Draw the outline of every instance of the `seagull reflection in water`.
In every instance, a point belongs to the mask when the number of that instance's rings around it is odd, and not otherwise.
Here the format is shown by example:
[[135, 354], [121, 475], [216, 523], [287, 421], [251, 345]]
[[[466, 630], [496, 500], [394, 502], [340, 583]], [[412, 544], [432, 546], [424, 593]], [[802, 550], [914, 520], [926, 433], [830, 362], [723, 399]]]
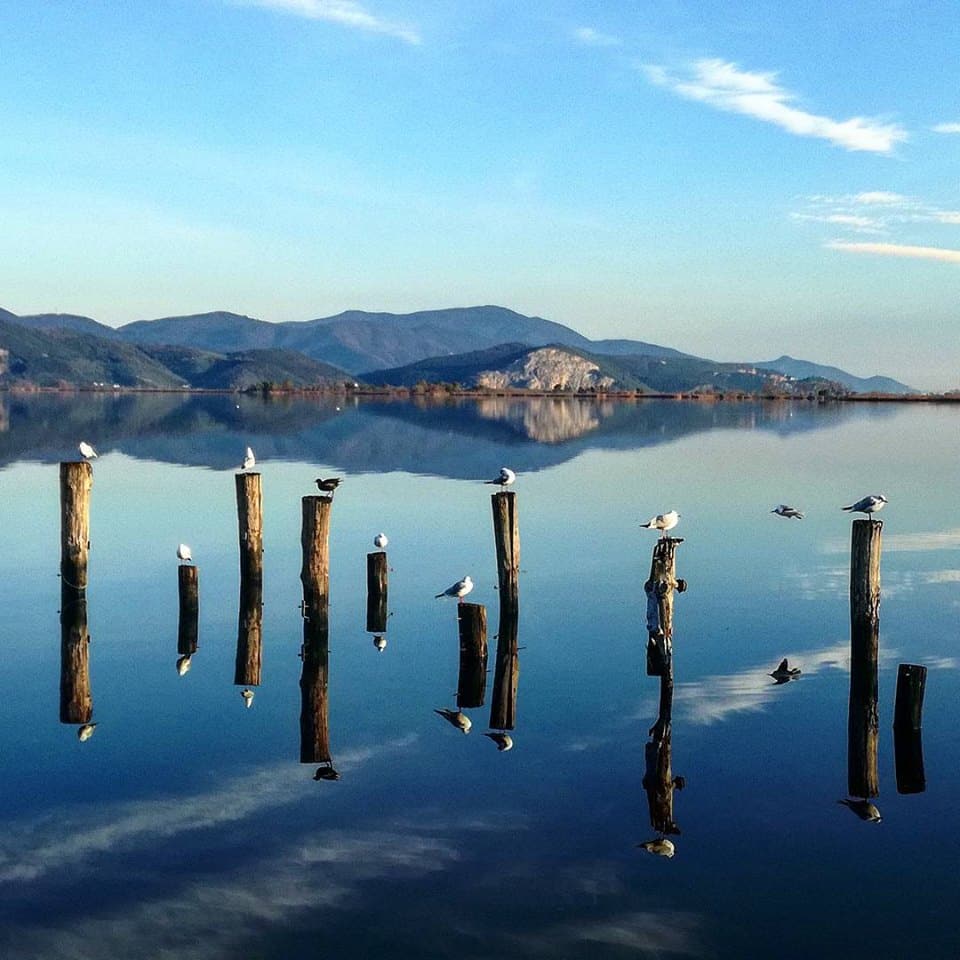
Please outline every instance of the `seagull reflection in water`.
[[847, 807], [860, 819], [867, 822], [878, 823], [882, 821], [882, 817], [878, 808], [870, 801], [866, 799], [843, 799], [836, 802]]
[[445, 720], [465, 734], [469, 733], [472, 726], [472, 722], [470, 718], [460, 710], [445, 709], [434, 709], [434, 712], [443, 717]]

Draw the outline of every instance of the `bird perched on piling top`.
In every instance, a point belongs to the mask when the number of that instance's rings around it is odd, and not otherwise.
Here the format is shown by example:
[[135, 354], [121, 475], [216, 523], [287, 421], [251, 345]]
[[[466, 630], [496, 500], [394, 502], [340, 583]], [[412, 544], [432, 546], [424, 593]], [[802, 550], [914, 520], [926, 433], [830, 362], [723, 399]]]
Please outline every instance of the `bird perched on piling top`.
[[646, 522], [639, 525], [644, 528], [661, 530], [661, 537], [665, 537], [667, 532], [676, 526], [681, 516], [677, 511], [672, 510], [668, 512], [652, 518]]
[[90, 444], [85, 441], [79, 441], [78, 449], [82, 457], [87, 460], [90, 460], [98, 457], [96, 450]]
[[455, 597], [462, 603], [462, 598], [471, 592], [474, 586], [470, 576], [468, 575], [462, 579], [453, 584], [442, 592], [435, 595], [435, 598]]
[[241, 470], [248, 470], [253, 468], [256, 463], [256, 459], [252, 449], [249, 445], [246, 449], [244, 457], [241, 466]]
[[177, 550], [177, 556], [180, 561], [187, 563], [192, 563], [193, 559], [191, 549], [186, 543], [180, 543]]
[[484, 482], [487, 484], [499, 485], [502, 491], [508, 486], [514, 483], [516, 475], [512, 470], [506, 467], [501, 467], [498, 477]]
[[842, 511], [855, 512], [861, 512], [865, 514], [870, 515], [882, 509], [888, 502], [887, 498], [881, 494], [876, 495], [869, 495], [848, 506], [842, 507]]
[[318, 488], [321, 492], [333, 494], [341, 482], [341, 478], [316, 478], [315, 482], [316, 482]]
[[384, 549], [389, 544], [389, 540], [386, 534], [381, 532], [374, 537], [374, 546], [380, 549]]
[[461, 730], [464, 734], [468, 734], [472, 726], [472, 722], [468, 716], [458, 710], [442, 709], [434, 709], [434, 712], [446, 719], [450, 724]]
[[796, 508], [784, 504], [780, 504], [770, 512], [785, 518], [804, 519], [804, 514]]

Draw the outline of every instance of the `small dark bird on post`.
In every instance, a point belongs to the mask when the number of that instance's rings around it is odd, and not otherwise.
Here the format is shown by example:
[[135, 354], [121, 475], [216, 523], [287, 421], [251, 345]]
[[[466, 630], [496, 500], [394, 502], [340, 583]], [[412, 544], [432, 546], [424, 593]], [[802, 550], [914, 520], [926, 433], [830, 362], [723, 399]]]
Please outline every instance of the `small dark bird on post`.
[[332, 495], [341, 482], [341, 478], [317, 478], [315, 481], [320, 491], [324, 493], [328, 493]]

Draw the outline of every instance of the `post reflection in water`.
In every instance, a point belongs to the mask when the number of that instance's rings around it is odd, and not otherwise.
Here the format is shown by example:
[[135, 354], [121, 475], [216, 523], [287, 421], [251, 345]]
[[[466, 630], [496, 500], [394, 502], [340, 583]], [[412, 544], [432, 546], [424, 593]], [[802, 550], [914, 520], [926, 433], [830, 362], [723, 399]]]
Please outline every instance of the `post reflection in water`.
[[329, 527], [332, 498], [323, 496], [302, 497], [302, 559], [301, 578], [303, 589], [303, 641], [302, 650], [300, 733], [300, 762], [320, 764], [314, 776], [315, 780], [339, 780], [339, 775], [333, 766], [329, 738], [328, 692], [329, 640], [329, 563], [328, 559]]
[[385, 635], [387, 627], [388, 611], [388, 563], [385, 551], [380, 550], [367, 554], [367, 590], [366, 631], [373, 634], [373, 643], [378, 652], [382, 652], [387, 644]]
[[[85, 591], [77, 589], [62, 581], [60, 617], [61, 627], [60, 712], [60, 722], [64, 724], [75, 724], [93, 727], [91, 723], [93, 705], [89, 671], [89, 637], [87, 621], [87, 604]], [[81, 738], [87, 739], [89, 734]]]
[[198, 648], [198, 620], [199, 616], [198, 569], [195, 565], [184, 564], [178, 567], [179, 610], [178, 627], [178, 642], [177, 646], [178, 658], [175, 666], [180, 677], [188, 672], [192, 664], [192, 658]]
[[237, 647], [236, 651], [234, 684], [244, 686], [257, 686], [261, 683], [262, 641], [262, 582], [259, 578], [241, 579], [238, 621]]
[[[517, 718], [517, 701], [519, 678], [519, 653], [518, 642], [519, 602], [501, 596], [499, 611], [499, 625], [495, 658], [494, 680], [492, 689], [489, 725], [494, 731], [515, 730]], [[502, 752], [513, 747], [513, 738], [490, 736]]]
[[484, 704], [485, 694], [488, 650], [487, 643], [487, 625], [486, 608], [482, 605], [470, 603], [460, 603], [458, 607], [459, 662], [457, 696], [457, 710], [480, 707]]

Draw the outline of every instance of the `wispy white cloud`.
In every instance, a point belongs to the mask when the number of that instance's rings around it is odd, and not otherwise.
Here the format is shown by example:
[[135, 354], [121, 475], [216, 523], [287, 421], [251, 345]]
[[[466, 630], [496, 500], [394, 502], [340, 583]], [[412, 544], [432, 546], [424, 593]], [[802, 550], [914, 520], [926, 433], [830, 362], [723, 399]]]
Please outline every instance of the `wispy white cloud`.
[[307, 19], [328, 21], [347, 27], [391, 36], [411, 44], [418, 44], [422, 41], [419, 32], [409, 25], [389, 20], [370, 12], [355, 0], [234, 0], [245, 5], [254, 6], [278, 11]]
[[858, 233], [883, 233], [886, 228], [884, 222], [875, 218], [853, 214], [834, 213], [830, 214], [798, 213], [792, 213], [791, 217], [797, 220], [819, 222], [846, 227]]
[[587, 46], [598, 47], [609, 47], [621, 45], [622, 41], [616, 36], [602, 32], [590, 27], [582, 26], [571, 31], [572, 38], [579, 43]]
[[960, 134], [960, 122], [944, 122], [936, 125], [931, 129], [935, 132], [943, 134]]
[[911, 259], [923, 259], [960, 264], [960, 250], [928, 246], [908, 245], [889, 243], [853, 242], [841, 240], [832, 240], [825, 243], [826, 248], [847, 252]]
[[850, 198], [853, 203], [868, 205], [900, 205], [909, 202], [909, 198], [897, 193], [886, 191], [865, 191], [857, 194]]
[[651, 83], [668, 88], [681, 97], [707, 104], [721, 110], [742, 114], [777, 126], [795, 135], [823, 139], [850, 151], [861, 151], [885, 154], [892, 152], [896, 145], [909, 139], [907, 131], [900, 125], [866, 117], [855, 117], [839, 120], [809, 112], [796, 105], [797, 96], [779, 84], [777, 72], [743, 71], [736, 63], [711, 58], [696, 60], [681, 72], [673, 72], [660, 65], [641, 65]]

